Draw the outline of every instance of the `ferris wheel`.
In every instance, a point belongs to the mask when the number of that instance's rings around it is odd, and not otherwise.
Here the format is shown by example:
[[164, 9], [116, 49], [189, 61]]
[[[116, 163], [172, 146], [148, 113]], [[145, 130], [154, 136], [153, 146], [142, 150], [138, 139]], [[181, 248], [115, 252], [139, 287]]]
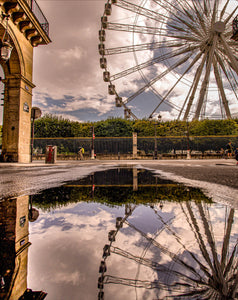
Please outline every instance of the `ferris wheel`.
[[115, 98], [115, 106], [124, 109], [125, 118], [153, 118], [166, 111], [171, 119], [194, 120], [206, 118], [232, 118], [238, 111], [238, 42], [232, 39], [232, 23], [236, 16], [238, 7], [236, 0], [131, 0], [108, 0], [105, 4], [105, 9], [101, 21], [101, 27], [99, 31], [99, 42], [100, 66], [103, 70], [103, 79], [108, 85], [108, 93]]

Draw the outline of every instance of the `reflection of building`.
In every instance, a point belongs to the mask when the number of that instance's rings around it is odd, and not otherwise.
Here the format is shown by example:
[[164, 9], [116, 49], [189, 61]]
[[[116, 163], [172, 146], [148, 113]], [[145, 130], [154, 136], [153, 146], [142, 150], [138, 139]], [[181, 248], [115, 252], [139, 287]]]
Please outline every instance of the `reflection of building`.
[[[29, 220], [28, 216], [29, 214], [29, 196], [23, 196], [16, 198], [10, 199], [0, 202], [0, 276], [1, 280], [0, 299], [10, 299], [15, 300], [20, 298], [27, 291], [27, 272], [28, 248], [31, 244], [29, 240], [28, 224]], [[37, 297], [33, 299], [45, 299]], [[38, 295], [43, 292], [37, 292]]]

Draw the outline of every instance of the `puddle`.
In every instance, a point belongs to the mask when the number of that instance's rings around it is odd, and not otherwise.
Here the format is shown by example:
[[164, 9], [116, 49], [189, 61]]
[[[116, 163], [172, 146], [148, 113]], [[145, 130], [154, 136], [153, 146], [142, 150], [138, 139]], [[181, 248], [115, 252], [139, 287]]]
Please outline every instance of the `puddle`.
[[69, 182], [63, 186], [43, 191], [37, 195], [17, 197], [0, 203], [0, 230], [1, 234], [0, 271], [1, 280], [0, 299], [20, 299], [28, 287], [28, 295], [38, 292], [39, 299], [65, 300], [84, 299], [111, 299], [115, 300], [150, 299], [237, 299], [237, 245], [238, 233], [237, 210], [226, 205], [215, 203], [198, 189], [186, 186], [155, 176], [147, 170], [119, 168], [96, 173], [77, 181]]

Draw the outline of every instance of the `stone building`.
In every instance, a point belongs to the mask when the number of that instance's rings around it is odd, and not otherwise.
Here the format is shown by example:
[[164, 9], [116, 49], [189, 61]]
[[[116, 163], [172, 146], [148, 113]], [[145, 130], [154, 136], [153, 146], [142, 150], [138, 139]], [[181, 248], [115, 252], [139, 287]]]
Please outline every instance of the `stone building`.
[[[1, 54], [0, 62], [4, 72], [4, 77], [2, 80], [4, 84], [4, 108], [3, 125], [2, 148], [2, 154], [4, 161], [22, 162], [26, 163], [30, 161], [31, 117], [32, 97], [32, 90], [35, 86], [32, 81], [33, 51], [34, 47], [41, 45], [46, 45], [51, 42], [49, 36], [49, 26], [48, 22], [37, 3], [36, 0], [0, 0], [0, 40]], [[9, 60], [4, 55], [4, 46], [7, 41], [12, 49]]]

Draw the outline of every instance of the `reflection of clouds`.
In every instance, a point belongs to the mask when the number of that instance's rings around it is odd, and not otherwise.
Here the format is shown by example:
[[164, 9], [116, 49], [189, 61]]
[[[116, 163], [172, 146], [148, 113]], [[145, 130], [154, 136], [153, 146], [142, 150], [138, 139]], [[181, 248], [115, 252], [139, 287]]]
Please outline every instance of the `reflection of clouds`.
[[[59, 210], [49, 214], [41, 213], [40, 219], [30, 227], [32, 246], [29, 253], [29, 264], [30, 268], [29, 273], [30, 275], [28, 281], [33, 289], [41, 280], [41, 285], [47, 290], [49, 299], [78, 299], [78, 292], [82, 295], [89, 295], [87, 299], [95, 299], [97, 276], [98, 267], [97, 263], [100, 258], [102, 248], [106, 241], [106, 237], [105, 233], [108, 229], [112, 218], [111, 214], [101, 210], [96, 211], [93, 209], [94, 213], [88, 216], [75, 213], [67, 213], [67, 209], [63, 208], [64, 213]], [[61, 231], [65, 224], [70, 225], [70, 228], [66, 231]], [[76, 204], [76, 210], [80, 208], [80, 204]], [[97, 225], [103, 223], [103, 227]], [[53, 224], [56, 219], [56, 225]], [[72, 286], [75, 286], [72, 292]]]
[[[83, 295], [83, 299], [95, 299], [97, 295], [98, 266], [102, 258], [102, 252], [104, 245], [108, 243], [107, 236], [109, 231], [115, 228], [115, 221], [117, 216], [124, 216], [124, 207], [111, 208], [97, 203], [87, 203], [81, 202], [46, 213], [42, 212], [37, 222], [30, 224], [30, 239], [32, 243], [29, 252], [29, 261], [28, 284], [33, 288], [41, 286], [48, 294], [48, 299], [78, 299], [79, 295]], [[187, 208], [185, 203], [180, 204], [165, 202], [162, 212], [156, 205], [157, 213], [149, 207], [138, 206], [128, 219], [129, 223], [124, 225], [119, 231], [116, 237], [116, 241], [112, 243], [114, 249], [118, 248], [137, 257], [139, 262], [113, 253], [107, 258], [107, 270], [106, 274], [118, 278], [124, 278], [155, 283], [159, 280], [164, 283], [172, 283], [176, 274], [165, 272], [161, 275], [160, 271], [141, 263], [142, 259], [159, 264], [160, 268], [170, 268], [171, 257], [162, 251], [160, 247], [168, 248], [170, 252], [175, 254], [182, 258], [194, 268], [199, 268], [198, 263], [190, 257], [189, 250], [205, 264], [206, 263], [201, 255], [201, 250], [196, 242], [194, 235], [185, 213]], [[137, 289], [129, 285], [104, 284], [105, 298], [116, 300], [124, 299], [129, 300], [134, 299], [136, 293], [139, 299], [155, 299], [166, 294], [166, 291], [155, 289], [147, 290], [143, 288]], [[217, 252], [221, 254], [224, 232], [224, 219], [227, 215], [224, 205], [205, 206], [206, 214], [211, 222], [214, 238], [216, 242]], [[229, 247], [230, 251], [237, 241], [238, 224], [237, 216], [235, 215]], [[198, 213], [198, 208], [195, 203], [191, 203], [191, 208], [199, 225], [203, 237], [206, 232], [201, 228], [202, 220]], [[173, 270], [180, 271], [181, 266], [175, 264]], [[183, 272], [184, 276], [189, 276], [189, 270], [185, 268]], [[145, 237], [140, 233], [144, 231]]]
[[[146, 230], [141, 230], [135, 223], [139, 220], [129, 220], [129, 226], [135, 230], [137, 243], [141, 247], [139, 255], [135, 247], [123, 247], [118, 237], [111, 248], [113, 256], [107, 258], [112, 271], [108, 274], [109, 270], [104, 274], [106, 277], [104, 282], [109, 284], [116, 283], [125, 286], [139, 286], [144, 287], [155, 284], [154, 288], [158, 292], [159, 298], [169, 296], [174, 300], [175, 295], [180, 295], [179, 299], [190, 299], [189, 294], [198, 296], [192, 299], [204, 299], [208, 295], [213, 295], [219, 297], [216, 299], [223, 299], [223, 293], [226, 294], [225, 288], [226, 284], [231, 289], [231, 293], [235, 292], [232, 288], [236, 288], [232, 274], [236, 272], [237, 257], [232, 261], [232, 253], [236, 249], [237, 241], [237, 232], [238, 228], [236, 215], [232, 221], [233, 212], [224, 206], [219, 206], [215, 205], [211, 206], [192, 203], [175, 204], [166, 202], [165, 206], [166, 210], [162, 212], [155, 205], [155, 212], [158, 217], [156, 224], [159, 226], [158, 232], [149, 235]], [[136, 278], [127, 276], [120, 269], [118, 274], [114, 272], [115, 268], [118, 264], [117, 257], [114, 253], [120, 254], [128, 263], [133, 264], [137, 259], [138, 265], [135, 266]], [[219, 268], [222, 268], [222, 259], [219, 254], [223, 256], [223, 251], [227, 251], [227, 256], [225, 260], [226, 268], [231, 263], [231, 274], [220, 275]], [[170, 220], [166, 220], [166, 213], [170, 214], [172, 210], [175, 217]], [[219, 284], [224, 285], [224, 289], [221, 296], [219, 296], [221, 290]], [[153, 219], [147, 216], [146, 220], [153, 223]], [[227, 231], [226, 226], [228, 227], [233, 223], [232, 229]], [[118, 247], [122, 250], [115, 252], [114, 247]], [[112, 266], [110, 260], [114, 260]], [[217, 269], [214, 274], [213, 268]], [[134, 214], [138, 217], [136, 210]], [[144, 243], [139, 240], [144, 239]], [[138, 293], [144, 293], [140, 290]], [[132, 258], [132, 262], [128, 260]], [[214, 284], [210, 282], [214, 280]], [[219, 289], [218, 293], [215, 289]]]

